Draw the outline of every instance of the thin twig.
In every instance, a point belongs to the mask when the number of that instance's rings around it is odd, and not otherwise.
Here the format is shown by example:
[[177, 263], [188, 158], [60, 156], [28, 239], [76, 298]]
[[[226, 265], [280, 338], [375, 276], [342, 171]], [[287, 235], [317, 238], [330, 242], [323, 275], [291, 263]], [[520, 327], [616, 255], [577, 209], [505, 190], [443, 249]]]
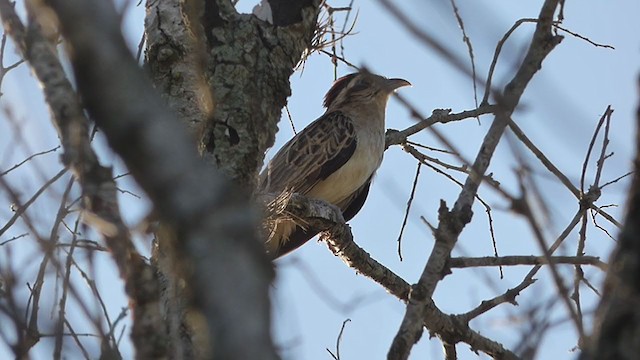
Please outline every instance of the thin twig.
[[603, 271], [607, 271], [607, 264], [601, 261], [599, 257], [593, 256], [552, 256], [547, 259], [543, 256], [506, 256], [496, 257], [489, 256], [485, 257], [452, 257], [448, 265], [452, 268], [467, 268], [501, 266], [513, 266], [536, 265], [559, 264], [582, 265], [591, 265], [596, 267]]
[[22, 233], [22, 234], [15, 236], [2, 242], [0, 242], [0, 246], [3, 246], [17, 240], [26, 236], [30, 234], [28, 233]]
[[495, 70], [500, 53], [504, 44], [510, 36], [521, 24], [526, 23], [537, 23], [539, 19], [525, 18], [517, 20], [515, 23], [505, 34], [502, 39], [498, 42], [495, 50], [493, 59], [490, 66], [486, 82], [485, 93], [482, 101], [481, 106], [487, 105], [489, 100], [490, 90], [492, 82], [493, 74]]
[[[535, 282], [534, 277], [542, 267], [542, 265], [536, 265], [530, 270], [521, 282], [521, 283], [514, 288], [509, 290], [503, 294], [488, 300], [482, 301], [479, 306], [460, 316], [464, 321], [468, 321], [484, 313], [505, 302], [516, 304], [515, 298], [520, 292]], [[553, 254], [560, 246], [573, 230], [580, 220], [583, 213], [583, 210], [578, 210], [572, 219], [555, 241], [549, 248], [549, 254]]]
[[412, 111], [412, 116], [422, 120], [414, 125], [401, 131], [391, 129], [387, 131], [386, 138], [386, 147], [403, 143], [410, 136], [419, 132], [424, 129], [428, 128], [437, 123], [445, 123], [462, 120], [470, 118], [475, 118], [482, 115], [492, 113], [496, 110], [496, 105], [488, 105], [480, 106], [479, 108], [451, 114], [451, 109], [446, 109], [434, 110], [432, 115], [427, 118], [422, 118], [419, 113], [410, 107], [408, 102], [398, 94], [394, 95], [406, 106]]
[[285, 107], [284, 107], [286, 111], [292, 130], [295, 136], [297, 133], [292, 117], [288, 106], [289, 105], [285, 105]]
[[347, 323], [351, 321], [351, 319], [345, 319], [342, 324], [341, 329], [337, 338], [336, 343], [336, 352], [334, 355], [328, 348], [326, 349], [332, 357], [336, 360], [340, 360], [340, 346], [345, 327]]
[[77, 238], [77, 232], [80, 221], [79, 215], [76, 219], [73, 233], [72, 244], [67, 253], [67, 258], [65, 263], [63, 283], [62, 284], [62, 294], [58, 305], [59, 307], [58, 316], [55, 333], [60, 335], [55, 337], [55, 344], [53, 352], [53, 358], [57, 360], [61, 359], [63, 340], [62, 334], [64, 333], [64, 324], [66, 320], [66, 311], [67, 297], [70, 281], [72, 263], [74, 262], [73, 255]]
[[600, 189], [602, 189], [606, 187], [615, 183], [616, 183], [622, 179], [631, 175], [634, 174], [634, 171], [631, 171], [619, 177], [607, 182], [600, 186]]
[[452, 4], [454, 14], [463, 36], [463, 42], [466, 44], [468, 52], [470, 58], [472, 74], [472, 79], [474, 95], [474, 103], [476, 108], [478, 107], [477, 84], [477, 77], [476, 72], [475, 59], [472, 45], [471, 41], [466, 32], [463, 21], [458, 8], [454, 0], [450, 0], [451, 6]]
[[545, 167], [550, 172], [557, 177], [564, 186], [578, 199], [580, 199], [581, 193], [572, 183], [564, 173], [557, 168], [544, 154], [541, 150], [536, 147], [533, 143], [524, 133], [512, 119], [509, 123], [509, 127], [514, 134], [540, 161]]
[[[519, 211], [527, 220], [538, 244], [540, 249], [545, 257], [549, 259], [551, 258], [551, 252], [546, 243], [545, 238], [540, 226], [537, 222], [531, 209], [526, 199], [527, 190], [521, 181], [521, 186], [522, 200], [517, 207]], [[567, 295], [567, 290], [557, 268], [553, 262], [549, 261], [549, 269], [558, 292], [561, 299], [573, 321], [580, 338], [585, 336], [582, 320], [576, 310], [571, 306], [571, 301]]]
[[0, 174], [0, 177], [4, 176], [22, 165], [36, 157], [57, 151], [60, 147], [60, 145], [57, 146], [51, 149], [36, 153], [31, 155], [22, 161], [16, 164], [10, 168]]
[[398, 244], [397, 251], [401, 262], [403, 260], [401, 250], [401, 242], [405, 227], [406, 226], [409, 214], [416, 190], [421, 168], [422, 163], [418, 162], [414, 179], [411, 192], [408, 200], [406, 209], [400, 231], [397, 241]]
[[587, 42], [596, 47], [606, 48], [609, 49], [615, 50], [615, 47], [611, 46], [612, 45], [597, 43], [584, 36], [577, 33], [571, 31], [565, 28], [564, 28], [557, 24], [555, 24], [554, 27], [571, 35]]
[[[55, 175], [41, 186], [31, 198], [24, 203], [18, 206], [13, 215], [1, 229], [0, 227], [0, 236], [6, 232], [15, 222], [35, 201], [50, 185], [54, 183], [67, 172], [67, 169], [62, 169]], [[0, 178], [0, 184], [8, 190], [8, 185], [5, 181]]]
[[604, 166], [605, 160], [611, 155], [608, 155], [606, 150], [610, 142], [609, 138], [609, 134], [612, 114], [614, 110], [609, 106], [605, 112], [606, 116], [605, 127], [600, 156], [597, 161], [597, 167], [596, 172], [595, 179], [591, 187], [594, 188], [601, 188], [599, 185]]
[[600, 129], [604, 123], [607, 117], [607, 114], [611, 111], [611, 106], [609, 105], [603, 114], [600, 118], [597, 125], [588, 147], [583, 164], [582, 169], [580, 183], [580, 187], [581, 193], [585, 193], [585, 182], [586, 172], [590, 157], [598, 135]]

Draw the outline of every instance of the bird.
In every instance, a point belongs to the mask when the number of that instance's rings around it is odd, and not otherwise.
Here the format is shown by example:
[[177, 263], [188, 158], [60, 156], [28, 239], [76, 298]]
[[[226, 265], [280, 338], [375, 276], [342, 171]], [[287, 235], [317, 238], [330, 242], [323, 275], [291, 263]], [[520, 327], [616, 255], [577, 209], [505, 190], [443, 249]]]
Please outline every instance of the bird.
[[[325, 113], [297, 134], [278, 151], [259, 176], [257, 188], [259, 193], [282, 193], [286, 191], [325, 201], [338, 207], [342, 212], [345, 221], [351, 220], [362, 208], [368, 195], [374, 174], [381, 164], [385, 148], [385, 112], [390, 95], [398, 88], [411, 85], [406, 79], [388, 78], [361, 70], [337, 79], [324, 97]], [[267, 251], [273, 260], [293, 251], [315, 236], [319, 232], [311, 228], [306, 228], [290, 219], [278, 222], [271, 228], [265, 239]]]

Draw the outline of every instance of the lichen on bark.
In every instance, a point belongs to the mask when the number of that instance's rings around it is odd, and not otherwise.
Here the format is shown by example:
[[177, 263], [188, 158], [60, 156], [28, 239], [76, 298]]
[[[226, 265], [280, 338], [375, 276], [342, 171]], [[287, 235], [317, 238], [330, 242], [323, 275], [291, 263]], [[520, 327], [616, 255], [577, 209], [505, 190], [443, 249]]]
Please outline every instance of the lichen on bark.
[[148, 2], [146, 28], [147, 38], [146, 63], [155, 84], [172, 108], [194, 133], [198, 147], [203, 158], [237, 183], [250, 188], [254, 185], [256, 176], [262, 164], [265, 151], [273, 145], [282, 109], [291, 93], [289, 78], [309, 46], [316, 27], [320, 1], [312, 0], [301, 7], [299, 21], [278, 26], [259, 19], [253, 15], [237, 13], [223, 1], [206, 3], [201, 8], [188, 1], [192, 10], [186, 10], [186, 5], [179, 1], [161, 2]]
[[[145, 66], [156, 88], [180, 120], [190, 129], [202, 157], [250, 195], [267, 149], [273, 145], [282, 110], [291, 92], [289, 78], [310, 44], [315, 31], [320, 0], [307, 0], [275, 1], [278, 9], [286, 9], [286, 13], [274, 14], [275, 23], [271, 24], [251, 15], [237, 13], [229, 1], [175, 0], [147, 1]], [[189, 266], [176, 256], [174, 247], [183, 240], [169, 224], [160, 224], [166, 231], [158, 233], [154, 259], [162, 284], [162, 295], [169, 336], [172, 341], [169, 352], [173, 358], [201, 358], [211, 351], [211, 344], [201, 344], [196, 335], [202, 332], [198, 325], [189, 320], [200, 313], [191, 310], [189, 295], [202, 290], [195, 288], [199, 285], [186, 283], [180, 269]], [[256, 320], [261, 326], [269, 322], [268, 305]], [[255, 348], [270, 348], [269, 343]], [[272, 358], [265, 354], [262, 358]]]
[[308, 24], [315, 24], [318, 13], [307, 11], [302, 24], [294, 24], [284, 28], [276, 27], [251, 15], [239, 14], [211, 28], [210, 35], [210, 51], [207, 64], [207, 81], [211, 88], [216, 105], [211, 118], [207, 120], [200, 142], [200, 151], [207, 160], [219, 168], [231, 178], [244, 185], [252, 186], [263, 160], [266, 149], [273, 145], [282, 109], [291, 93], [289, 79], [300, 59], [310, 42], [314, 27]]

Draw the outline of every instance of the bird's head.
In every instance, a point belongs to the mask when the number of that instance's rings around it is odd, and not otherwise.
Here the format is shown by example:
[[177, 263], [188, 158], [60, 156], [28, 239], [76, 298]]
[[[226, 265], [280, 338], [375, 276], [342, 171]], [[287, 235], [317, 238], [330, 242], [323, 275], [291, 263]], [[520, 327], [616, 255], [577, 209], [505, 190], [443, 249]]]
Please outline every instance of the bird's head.
[[398, 88], [411, 85], [409, 82], [403, 79], [394, 78], [390, 79], [367, 72], [359, 72], [344, 76], [335, 81], [333, 85], [325, 96], [323, 105], [328, 109], [335, 109], [346, 106], [353, 105], [371, 105], [375, 104], [380, 106], [385, 107], [391, 93]]

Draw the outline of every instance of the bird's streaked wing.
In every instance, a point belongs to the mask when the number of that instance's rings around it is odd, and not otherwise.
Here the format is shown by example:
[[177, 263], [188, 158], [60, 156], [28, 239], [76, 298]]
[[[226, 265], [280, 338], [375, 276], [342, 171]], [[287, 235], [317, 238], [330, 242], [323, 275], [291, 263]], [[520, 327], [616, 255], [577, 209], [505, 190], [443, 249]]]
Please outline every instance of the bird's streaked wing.
[[325, 179], [345, 164], [354, 153], [357, 145], [354, 126], [349, 118], [339, 111], [335, 111], [324, 115], [316, 120], [293, 138], [278, 152], [261, 175], [259, 189], [263, 192], [278, 192], [287, 190], [305, 195], [320, 181]]

